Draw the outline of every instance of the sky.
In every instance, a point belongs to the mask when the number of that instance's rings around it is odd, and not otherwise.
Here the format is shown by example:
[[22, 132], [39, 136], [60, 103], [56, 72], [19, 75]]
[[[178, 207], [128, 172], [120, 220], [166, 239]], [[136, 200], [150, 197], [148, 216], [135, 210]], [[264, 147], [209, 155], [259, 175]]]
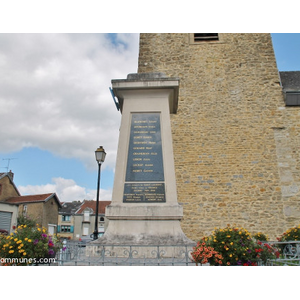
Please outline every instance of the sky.
[[[97, 165], [94, 152], [99, 146], [103, 146], [107, 154], [101, 170], [100, 200], [111, 200], [121, 115], [115, 106], [109, 90], [112, 79], [125, 79], [128, 73], [137, 73], [139, 34], [122, 33], [112, 34], [99, 33], [79, 34], [26, 33], [22, 34], [0, 32], [0, 172], [13, 171], [14, 181], [21, 195], [48, 193], [56, 193], [61, 201], [86, 200], [96, 199], [97, 175]], [[272, 33], [274, 50], [279, 71], [291, 71], [300, 70], [300, 34]]]

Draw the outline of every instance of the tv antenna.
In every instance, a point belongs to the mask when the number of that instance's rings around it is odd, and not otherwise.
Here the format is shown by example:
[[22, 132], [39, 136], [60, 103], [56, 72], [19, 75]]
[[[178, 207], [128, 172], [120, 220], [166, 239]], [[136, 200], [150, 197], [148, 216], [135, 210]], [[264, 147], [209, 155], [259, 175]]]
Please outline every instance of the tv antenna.
[[18, 159], [16, 158], [6, 158], [1, 160], [7, 160], [8, 161], [7, 166], [8, 167], [3, 167], [7, 169], [7, 171], [8, 173], [10, 161], [14, 159]]

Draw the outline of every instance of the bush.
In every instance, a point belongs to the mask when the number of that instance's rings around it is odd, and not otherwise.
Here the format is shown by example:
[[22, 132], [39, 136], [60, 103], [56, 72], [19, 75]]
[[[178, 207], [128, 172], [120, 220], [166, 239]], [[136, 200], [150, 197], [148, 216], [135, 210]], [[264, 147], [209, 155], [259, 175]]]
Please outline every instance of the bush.
[[17, 222], [18, 226], [23, 225], [27, 225], [25, 226], [31, 228], [36, 226], [37, 222], [37, 221], [32, 218], [28, 216], [25, 216], [21, 214], [20, 213], [17, 219]]
[[[280, 242], [281, 242], [300, 241], [300, 225], [294, 227], [289, 229], [285, 232], [279, 237], [276, 239]], [[293, 248], [296, 247], [296, 244], [292, 244], [294, 243], [288, 245], [284, 244], [280, 244], [279, 246], [283, 254], [285, 254], [290, 253], [288, 252], [294, 253], [293, 250], [294, 252]]]
[[[218, 265], [224, 265], [229, 266], [238, 265], [251, 266], [258, 265], [259, 260], [266, 264], [268, 259], [272, 259], [279, 255], [279, 252], [274, 248], [267, 244], [265, 244], [259, 241], [255, 241], [247, 230], [243, 228], [230, 227], [228, 224], [227, 227], [222, 229], [216, 229], [210, 237], [206, 237], [202, 240], [206, 243], [206, 247], [210, 247], [210, 252], [214, 251], [223, 258], [219, 258]], [[197, 246], [193, 251], [192, 256], [196, 254], [197, 250]], [[215, 265], [213, 261], [212, 265]]]
[[280, 242], [291, 241], [295, 241], [300, 240], [300, 225], [297, 226], [289, 229], [285, 232], [278, 238], [276, 239]]
[[223, 258], [220, 254], [211, 247], [206, 245], [205, 238], [202, 239], [202, 240], [198, 242], [196, 246], [193, 248], [193, 252], [191, 254], [193, 258], [197, 265], [200, 264], [205, 264], [209, 263], [211, 265], [222, 265], [223, 261], [222, 263]]
[[267, 235], [263, 233], [259, 232], [255, 234], [254, 233], [253, 238], [257, 241], [267, 241], [269, 240]]
[[48, 235], [45, 228], [41, 227], [37, 224], [33, 227], [21, 224], [14, 232], [7, 236], [0, 236], [0, 253], [1, 263], [7, 265], [13, 264], [20, 265], [24, 265], [33, 264], [39, 261], [40, 258], [47, 258], [54, 257], [55, 253], [60, 249], [61, 245], [56, 236], [52, 236]]

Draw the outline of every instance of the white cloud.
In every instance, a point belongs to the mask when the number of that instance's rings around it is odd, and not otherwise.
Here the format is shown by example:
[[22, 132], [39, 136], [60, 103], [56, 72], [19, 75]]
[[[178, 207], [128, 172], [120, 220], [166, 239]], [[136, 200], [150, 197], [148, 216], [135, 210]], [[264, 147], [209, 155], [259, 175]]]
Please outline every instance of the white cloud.
[[113, 168], [115, 163], [121, 115], [116, 109], [109, 91], [112, 79], [126, 78], [127, 74], [137, 72], [138, 48], [138, 34], [119, 34], [110, 36], [103, 34], [0, 34], [0, 127], [1, 153], [7, 153], [20, 150], [24, 147], [37, 147], [51, 152], [62, 157], [80, 159], [86, 167], [95, 169], [94, 157], [90, 154], [99, 146], [103, 145], [107, 153], [106, 161], [104, 167]]
[[[84, 200], [82, 199], [91, 200], [96, 200], [96, 190], [87, 189], [76, 184], [76, 182], [72, 179], [67, 179], [59, 177], [60, 178], [52, 178], [52, 183], [43, 185], [36, 185], [18, 186], [18, 189], [21, 195], [44, 194], [45, 193], [56, 193], [61, 202], [70, 202], [76, 200]], [[111, 190], [100, 189], [100, 194], [99, 196], [100, 200], [111, 200], [112, 192]]]

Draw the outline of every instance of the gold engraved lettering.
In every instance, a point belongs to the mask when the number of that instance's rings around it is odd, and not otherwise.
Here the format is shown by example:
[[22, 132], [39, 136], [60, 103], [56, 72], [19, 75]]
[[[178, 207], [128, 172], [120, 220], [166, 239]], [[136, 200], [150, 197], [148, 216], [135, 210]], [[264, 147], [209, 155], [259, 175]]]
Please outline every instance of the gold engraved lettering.
[[[133, 152], [133, 155], [148, 155], [151, 153], [147, 152]], [[157, 154], [157, 153], [156, 152], [156, 154]]]

